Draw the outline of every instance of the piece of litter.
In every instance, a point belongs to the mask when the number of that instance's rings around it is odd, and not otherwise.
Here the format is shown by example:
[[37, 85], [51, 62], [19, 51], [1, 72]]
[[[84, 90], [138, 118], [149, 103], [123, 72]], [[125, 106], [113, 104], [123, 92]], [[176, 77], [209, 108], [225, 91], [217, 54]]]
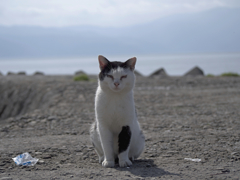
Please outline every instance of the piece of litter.
[[184, 158], [184, 160], [187, 160], [195, 162], [200, 162], [202, 160], [197, 158], [196, 159], [188, 158]]
[[14, 162], [18, 165], [29, 166], [33, 166], [37, 163], [39, 159], [34, 158], [27, 152], [19, 155], [14, 158], [12, 158]]

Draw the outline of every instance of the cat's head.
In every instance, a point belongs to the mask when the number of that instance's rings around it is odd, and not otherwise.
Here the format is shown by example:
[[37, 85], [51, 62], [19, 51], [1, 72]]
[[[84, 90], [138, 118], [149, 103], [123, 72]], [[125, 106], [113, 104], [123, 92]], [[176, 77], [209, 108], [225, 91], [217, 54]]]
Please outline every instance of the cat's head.
[[111, 62], [106, 58], [103, 56], [99, 55], [98, 59], [99, 61], [99, 66], [101, 71], [99, 75], [99, 83], [102, 89], [106, 91], [119, 92], [127, 92], [133, 89], [135, 81], [135, 77], [134, 72], [136, 61], [136, 57], [131, 58], [129, 59], [125, 62], [119, 62], [117, 61]]

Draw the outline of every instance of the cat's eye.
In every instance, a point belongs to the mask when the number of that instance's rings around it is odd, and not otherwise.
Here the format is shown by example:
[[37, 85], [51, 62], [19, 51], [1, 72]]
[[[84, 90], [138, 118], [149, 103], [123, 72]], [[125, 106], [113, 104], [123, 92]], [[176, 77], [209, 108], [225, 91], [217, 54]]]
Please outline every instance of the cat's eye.
[[112, 75], [108, 75], [106, 76], [112, 79], [114, 79]]
[[122, 75], [121, 80], [124, 78], [127, 78], [127, 75], [123, 76]]

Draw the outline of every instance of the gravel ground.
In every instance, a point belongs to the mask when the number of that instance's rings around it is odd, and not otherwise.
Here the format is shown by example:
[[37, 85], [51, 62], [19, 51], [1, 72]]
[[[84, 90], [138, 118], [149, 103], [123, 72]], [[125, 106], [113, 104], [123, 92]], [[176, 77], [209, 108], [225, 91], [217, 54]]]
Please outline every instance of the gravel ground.
[[[0, 76], [0, 109], [4, 107], [11, 113], [4, 113], [1, 109], [0, 130], [0, 180], [55, 179], [174, 179], [240, 179], [240, 77], [234, 77], [167, 77], [163, 78], [159, 77], [152, 78], [138, 77], [135, 89], [135, 99], [139, 120], [146, 137], [146, 145], [144, 153], [129, 168], [121, 168], [117, 166], [113, 168], [103, 168], [98, 162], [98, 158], [89, 140], [89, 128], [94, 119], [94, 96], [97, 85], [96, 76], [92, 76], [91, 82], [74, 82], [71, 76]], [[34, 166], [28, 167], [15, 165], [12, 158], [24, 152], [28, 152], [40, 161]], [[184, 158], [202, 159], [200, 162], [193, 162]], [[15, 112], [16, 107], [24, 107]]]

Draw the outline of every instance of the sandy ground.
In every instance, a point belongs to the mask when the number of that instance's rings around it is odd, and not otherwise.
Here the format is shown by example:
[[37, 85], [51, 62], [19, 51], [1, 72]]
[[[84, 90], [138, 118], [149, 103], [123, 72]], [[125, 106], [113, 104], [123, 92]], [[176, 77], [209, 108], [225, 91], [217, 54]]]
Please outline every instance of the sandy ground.
[[[0, 180], [57, 179], [159, 179], [240, 179], [240, 78], [226, 77], [216, 77], [212, 78], [202, 77], [169, 77], [163, 78], [157, 77], [153, 79], [138, 76], [135, 91], [135, 101], [139, 119], [141, 125], [146, 137], [146, 145], [144, 153], [135, 161], [131, 167], [123, 168], [118, 167], [112, 168], [104, 168], [98, 163], [98, 159], [89, 139], [89, 128], [94, 119], [94, 96], [97, 85], [96, 76], [89, 82], [74, 82], [71, 77], [56, 76], [49, 77], [45, 76], [35, 77], [0, 76], [0, 83], [2, 89], [1, 93], [8, 95], [10, 86], [15, 88], [14, 93], [20, 93], [26, 89], [40, 89], [35, 95], [27, 96], [26, 100], [38, 101], [37, 95], [41, 94], [41, 104], [33, 107], [29, 102], [23, 113], [13, 117], [4, 118], [0, 120]], [[34, 166], [28, 167], [15, 165], [12, 158], [24, 152], [28, 152], [40, 161]], [[200, 162], [185, 160], [185, 158], [199, 158]], [[16, 104], [12, 96], [5, 96], [10, 98], [9, 103], [14, 101], [13, 110]]]

